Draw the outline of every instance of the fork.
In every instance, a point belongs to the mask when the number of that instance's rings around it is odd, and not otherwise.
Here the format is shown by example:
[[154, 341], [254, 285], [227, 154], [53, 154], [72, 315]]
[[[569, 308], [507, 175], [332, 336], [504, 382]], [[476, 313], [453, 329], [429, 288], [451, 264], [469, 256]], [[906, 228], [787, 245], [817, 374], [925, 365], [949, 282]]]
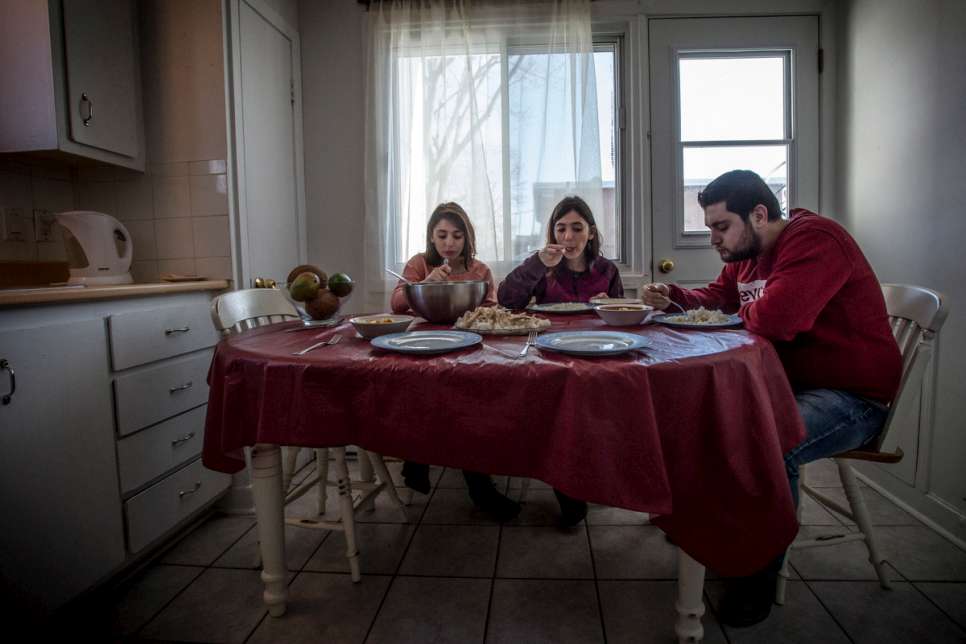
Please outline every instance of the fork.
[[324, 346], [330, 346], [336, 344], [343, 339], [341, 335], [334, 335], [329, 339], [311, 345], [298, 351], [292, 353], [292, 355], [299, 356], [303, 355], [317, 348]]
[[526, 356], [528, 351], [530, 347], [534, 345], [537, 338], [537, 330], [530, 330], [528, 334], [527, 340], [522, 350], [520, 351], [519, 356], [521, 358]]

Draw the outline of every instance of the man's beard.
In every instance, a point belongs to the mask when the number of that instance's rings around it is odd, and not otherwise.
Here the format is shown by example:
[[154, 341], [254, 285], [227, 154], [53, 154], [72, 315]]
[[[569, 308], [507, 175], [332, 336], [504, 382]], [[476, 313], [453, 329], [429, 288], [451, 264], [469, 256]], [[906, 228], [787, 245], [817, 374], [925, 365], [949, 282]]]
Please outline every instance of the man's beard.
[[761, 251], [761, 240], [759, 236], [750, 225], [746, 223], [744, 233], [741, 240], [742, 243], [733, 251], [724, 251], [728, 254], [721, 256], [723, 261], [727, 263], [731, 263], [750, 259], [759, 255]]

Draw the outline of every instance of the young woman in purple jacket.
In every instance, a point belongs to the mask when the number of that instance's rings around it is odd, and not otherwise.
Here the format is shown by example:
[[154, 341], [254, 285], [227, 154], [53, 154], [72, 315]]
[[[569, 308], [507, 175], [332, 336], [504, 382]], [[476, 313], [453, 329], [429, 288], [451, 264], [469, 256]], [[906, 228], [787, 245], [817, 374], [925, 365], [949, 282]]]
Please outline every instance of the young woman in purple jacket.
[[[623, 297], [623, 288], [617, 266], [600, 254], [601, 241], [594, 217], [588, 204], [578, 196], [566, 197], [556, 205], [548, 223], [546, 245], [510, 273], [500, 285], [498, 291], [498, 303], [510, 309], [524, 309], [533, 297], [537, 303], [586, 302], [593, 297]], [[567, 496], [554, 488], [561, 510], [560, 524], [567, 527], [576, 525], [587, 516], [587, 502]]]
[[537, 304], [564, 302], [587, 302], [593, 297], [623, 297], [623, 289], [617, 266], [600, 254], [601, 240], [591, 209], [583, 199], [574, 196], [566, 197], [556, 205], [548, 223], [546, 245], [511, 272], [499, 286], [498, 303], [510, 309], [523, 309], [535, 298]]

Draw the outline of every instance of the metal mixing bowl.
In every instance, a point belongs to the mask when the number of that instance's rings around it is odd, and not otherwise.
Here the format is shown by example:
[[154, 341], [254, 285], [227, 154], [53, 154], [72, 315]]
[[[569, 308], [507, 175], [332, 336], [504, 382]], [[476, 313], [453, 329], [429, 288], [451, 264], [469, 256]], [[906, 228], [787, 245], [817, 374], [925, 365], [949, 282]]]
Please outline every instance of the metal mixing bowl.
[[405, 285], [405, 292], [411, 308], [418, 314], [430, 322], [441, 324], [454, 322], [460, 315], [477, 307], [481, 304], [486, 294], [488, 286], [487, 282], [482, 280], [465, 281], [428, 282]]

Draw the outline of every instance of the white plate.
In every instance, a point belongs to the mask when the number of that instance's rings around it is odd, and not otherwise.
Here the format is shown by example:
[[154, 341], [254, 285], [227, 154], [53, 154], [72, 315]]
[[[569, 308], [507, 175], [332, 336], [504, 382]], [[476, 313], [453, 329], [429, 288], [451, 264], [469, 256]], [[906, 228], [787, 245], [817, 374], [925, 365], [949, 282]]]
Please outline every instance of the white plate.
[[383, 335], [372, 339], [371, 344], [377, 348], [404, 353], [417, 354], [437, 354], [457, 350], [476, 345], [482, 342], [482, 338], [479, 334], [463, 331], [416, 331]]
[[539, 348], [573, 355], [586, 356], [601, 356], [616, 355], [648, 347], [650, 343], [642, 336], [630, 333], [611, 331], [567, 331], [546, 334], [537, 338], [535, 345]]
[[668, 326], [677, 328], [698, 329], [710, 329], [740, 327], [743, 323], [742, 318], [736, 314], [732, 314], [728, 315], [728, 321], [717, 323], [697, 323], [675, 320], [674, 317], [685, 315], [680, 313], [667, 313], [656, 315], [650, 318], [650, 321]]

